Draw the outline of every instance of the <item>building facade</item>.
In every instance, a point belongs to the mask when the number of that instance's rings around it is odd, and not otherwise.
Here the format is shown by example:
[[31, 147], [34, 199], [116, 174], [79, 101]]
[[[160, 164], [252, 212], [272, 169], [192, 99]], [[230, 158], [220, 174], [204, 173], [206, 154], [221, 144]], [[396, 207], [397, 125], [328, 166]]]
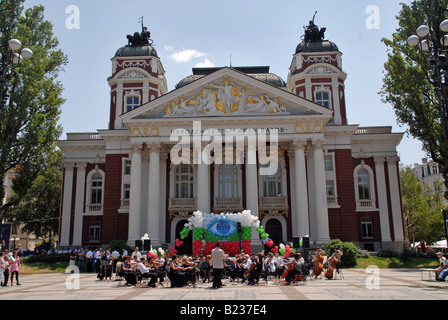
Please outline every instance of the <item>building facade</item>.
[[[112, 74], [108, 80], [111, 90], [109, 128], [90, 133], [70, 133], [59, 145], [64, 154], [63, 200], [61, 206], [60, 246], [100, 246], [117, 239], [125, 240], [131, 245], [147, 233], [153, 246], [173, 246], [188, 217], [194, 212], [240, 212], [247, 209], [257, 216], [269, 236], [277, 244], [308, 236], [312, 246], [323, 244], [334, 238], [357, 243], [362, 248], [373, 250], [384, 248], [400, 249], [405, 241], [400, 191], [397, 148], [403, 133], [393, 133], [390, 127], [362, 127], [347, 122], [345, 98], [345, 80], [347, 75], [342, 68], [342, 54], [334, 43], [324, 39], [323, 32], [310, 25], [294, 54], [286, 81], [269, 71], [269, 67], [193, 68], [193, 74], [179, 81], [174, 90], [168, 92], [163, 64], [145, 34], [128, 37], [129, 44], [119, 49], [112, 59]], [[253, 232], [252, 246], [261, 244], [258, 234]], [[182, 250], [189, 251], [191, 239], [186, 239]]]

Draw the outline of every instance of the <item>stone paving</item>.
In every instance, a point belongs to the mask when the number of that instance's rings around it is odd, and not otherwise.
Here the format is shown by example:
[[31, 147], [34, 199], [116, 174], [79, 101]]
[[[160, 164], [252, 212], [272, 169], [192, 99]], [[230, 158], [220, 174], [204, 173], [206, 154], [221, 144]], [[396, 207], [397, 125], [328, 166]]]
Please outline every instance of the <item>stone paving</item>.
[[216, 300], [233, 302], [242, 301], [254, 301], [271, 300], [275, 301], [296, 300], [426, 300], [448, 300], [448, 282], [434, 282], [430, 273], [418, 270], [392, 269], [345, 269], [338, 278], [330, 280], [324, 278], [316, 280], [312, 279], [287, 286], [272, 279], [267, 282], [261, 281], [257, 286], [250, 286], [246, 284], [234, 283], [224, 280], [225, 287], [218, 289], [211, 289], [210, 283], [198, 283], [197, 287], [171, 288], [167, 287], [149, 288], [131, 287], [119, 285], [119, 281], [99, 281], [94, 274], [82, 274], [78, 275], [59, 273], [32, 275], [24, 275], [20, 277], [22, 285], [16, 286], [0, 287], [0, 300], [106, 300], [110, 301], [115, 300], [195, 301]]

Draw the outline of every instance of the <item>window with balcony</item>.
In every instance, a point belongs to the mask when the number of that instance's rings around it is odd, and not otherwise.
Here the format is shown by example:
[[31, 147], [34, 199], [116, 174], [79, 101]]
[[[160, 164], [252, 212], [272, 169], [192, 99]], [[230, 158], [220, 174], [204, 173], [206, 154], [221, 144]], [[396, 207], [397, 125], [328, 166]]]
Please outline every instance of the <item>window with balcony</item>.
[[181, 164], [176, 167], [175, 173], [175, 198], [193, 198], [193, 181], [194, 183], [193, 166], [186, 164]]
[[357, 206], [357, 210], [366, 210], [374, 208], [376, 204], [375, 203], [374, 181], [373, 172], [371, 168], [364, 164], [361, 164], [355, 168], [354, 174], [355, 190], [355, 194]]
[[236, 166], [231, 164], [224, 164], [219, 166], [218, 177], [219, 198], [238, 198], [238, 170]]

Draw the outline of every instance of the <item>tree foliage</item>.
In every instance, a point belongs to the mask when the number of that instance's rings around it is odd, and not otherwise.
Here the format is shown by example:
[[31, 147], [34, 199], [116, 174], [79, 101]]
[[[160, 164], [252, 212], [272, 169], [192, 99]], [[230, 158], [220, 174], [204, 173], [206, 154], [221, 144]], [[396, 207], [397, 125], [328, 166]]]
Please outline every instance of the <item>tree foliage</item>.
[[[33, 55], [31, 59], [23, 61], [16, 69], [11, 84], [10, 99], [6, 106], [0, 108], [0, 182], [4, 179], [6, 173], [11, 169], [15, 170], [17, 174], [13, 182], [12, 188], [16, 196], [14, 202], [10, 202], [0, 207], [0, 216], [10, 208], [16, 206], [27, 193], [34, 180], [45, 167], [47, 161], [51, 158], [56, 147], [56, 142], [63, 131], [58, 124], [60, 113], [60, 108], [64, 101], [62, 97], [63, 86], [57, 80], [58, 75], [67, 63], [67, 58], [58, 47], [58, 40], [54, 37], [52, 24], [44, 19], [44, 7], [40, 5], [24, 10], [24, 0], [1, 0], [0, 5], [0, 52], [5, 53], [9, 50], [8, 44], [9, 40], [16, 38], [33, 51]], [[4, 197], [3, 183], [0, 183], [0, 200]]]
[[402, 167], [400, 170], [400, 178], [403, 210], [405, 223], [405, 227], [408, 239], [412, 242], [425, 242], [429, 244], [440, 240], [441, 236], [445, 234], [443, 218], [441, 211], [446, 204], [443, 194], [443, 190], [441, 182], [435, 184], [434, 189], [427, 186], [417, 178], [413, 170], [409, 167]]
[[[61, 151], [56, 151], [51, 158], [47, 162], [44, 168], [33, 182], [30, 187], [17, 206], [11, 208], [6, 215], [8, 221], [15, 223], [22, 226], [22, 232], [35, 234], [37, 237], [49, 240], [51, 243], [52, 237], [58, 233], [61, 194], [62, 184], [62, 172], [61, 167], [63, 157]], [[15, 202], [17, 195], [13, 194], [9, 200]]]
[[[440, 23], [448, 17], [448, 0], [415, 0], [410, 5], [402, 4], [402, 9], [397, 16], [399, 27], [390, 39], [382, 39], [388, 50], [388, 59], [384, 66], [383, 86], [381, 92], [383, 102], [391, 104], [394, 109], [398, 123], [408, 127], [407, 132], [413, 137], [421, 141], [425, 152], [436, 162], [442, 166], [443, 173], [448, 191], [448, 148], [445, 136], [443, 118], [443, 109], [441, 105], [441, 100], [431, 82], [430, 67], [424, 55], [420, 53], [418, 49], [407, 44], [407, 39], [414, 34], [420, 25], [425, 24], [429, 26], [431, 39], [439, 44], [442, 33], [439, 27]], [[444, 67], [448, 67], [446, 61]], [[444, 195], [448, 198], [448, 192]]]

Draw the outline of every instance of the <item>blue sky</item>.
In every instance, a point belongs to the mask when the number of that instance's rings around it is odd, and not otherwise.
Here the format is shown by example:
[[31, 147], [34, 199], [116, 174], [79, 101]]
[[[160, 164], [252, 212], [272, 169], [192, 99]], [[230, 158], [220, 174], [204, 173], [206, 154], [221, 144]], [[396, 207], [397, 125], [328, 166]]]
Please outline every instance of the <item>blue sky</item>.
[[[384, 37], [390, 38], [398, 26], [395, 18], [401, 8], [399, 1], [369, 0], [322, 0], [318, 1], [286, 0], [271, 1], [265, 0], [172, 0], [168, 1], [142, 0], [119, 1], [115, 0], [44, 0], [26, 0], [26, 7], [41, 4], [46, 8], [45, 18], [53, 23], [55, 35], [60, 40], [60, 47], [68, 56], [69, 62], [59, 79], [65, 87], [64, 97], [68, 101], [62, 106], [61, 124], [64, 129], [63, 140], [67, 132], [94, 132], [108, 127], [110, 101], [107, 80], [111, 73], [111, 59], [119, 48], [127, 44], [126, 35], [142, 30], [137, 18], [143, 16], [165, 70], [169, 90], [173, 90], [177, 82], [191, 74], [191, 68], [198, 66], [229, 66], [231, 54], [233, 66], [270, 66], [272, 72], [287, 80], [288, 71], [293, 55], [303, 33], [303, 28], [318, 10], [315, 22], [320, 27], [327, 27], [325, 37], [336, 43], [343, 54], [343, 69], [348, 74], [345, 93], [349, 123], [364, 126], [392, 126], [394, 132], [404, 132], [406, 128], [398, 126], [392, 107], [383, 103], [378, 93], [382, 88], [383, 66], [386, 59], [386, 48], [380, 40]], [[410, 165], [420, 161], [425, 155], [421, 150], [421, 143], [405, 135], [398, 149], [403, 164]], [[70, 15], [65, 11], [70, 4], [79, 7], [79, 29], [68, 29], [66, 22]], [[368, 11], [369, 6], [375, 6], [379, 11]]]

